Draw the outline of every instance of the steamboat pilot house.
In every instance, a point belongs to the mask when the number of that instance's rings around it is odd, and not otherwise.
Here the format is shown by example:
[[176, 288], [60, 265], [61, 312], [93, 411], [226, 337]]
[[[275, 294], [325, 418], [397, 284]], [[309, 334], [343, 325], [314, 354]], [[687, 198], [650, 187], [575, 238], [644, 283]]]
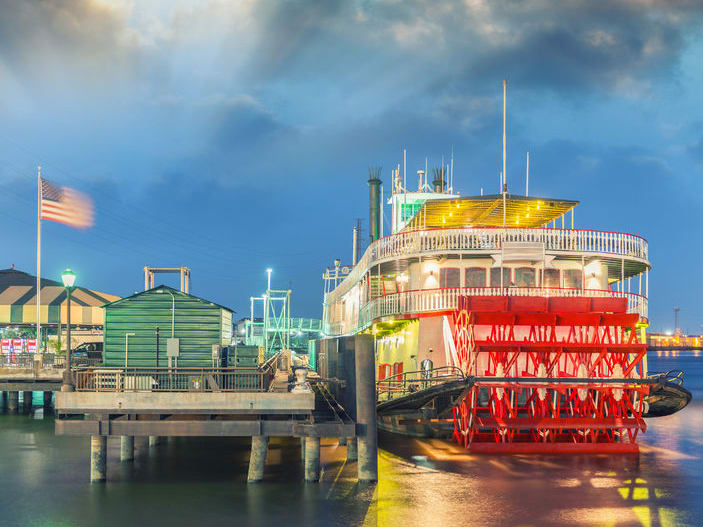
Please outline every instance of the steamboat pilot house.
[[[323, 306], [324, 330], [328, 338], [369, 332], [375, 335], [378, 380], [402, 373], [459, 364], [453, 342], [453, 317], [463, 297], [523, 297], [572, 300], [620, 298], [619, 304], [629, 313], [638, 315], [639, 327], [646, 327], [649, 260], [646, 240], [634, 234], [574, 228], [574, 210], [578, 201], [508, 194], [461, 196], [448, 187], [444, 170], [435, 170], [433, 185], [429, 187], [419, 170], [418, 191], [407, 191], [397, 169], [393, 171], [393, 190], [389, 200], [392, 217], [392, 234], [379, 237], [379, 224], [384, 213], [379, 194], [380, 181], [377, 171], [370, 171], [370, 245], [353, 266], [329, 268], [324, 276], [327, 284]], [[595, 300], [603, 306], [612, 301]]]

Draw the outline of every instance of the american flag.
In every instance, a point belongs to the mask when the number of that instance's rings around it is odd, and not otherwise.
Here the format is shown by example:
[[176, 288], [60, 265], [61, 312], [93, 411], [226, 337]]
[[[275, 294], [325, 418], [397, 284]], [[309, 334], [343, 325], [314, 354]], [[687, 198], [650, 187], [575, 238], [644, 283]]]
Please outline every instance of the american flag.
[[41, 219], [51, 220], [79, 228], [87, 228], [93, 226], [93, 204], [91, 199], [85, 195], [69, 187], [58, 187], [42, 178], [41, 181]]

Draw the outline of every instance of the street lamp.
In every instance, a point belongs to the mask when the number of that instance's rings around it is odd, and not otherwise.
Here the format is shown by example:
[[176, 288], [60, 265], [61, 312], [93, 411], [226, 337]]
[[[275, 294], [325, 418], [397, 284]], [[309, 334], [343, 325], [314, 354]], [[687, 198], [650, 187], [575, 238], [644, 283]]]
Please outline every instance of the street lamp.
[[62, 279], [67, 295], [67, 351], [66, 366], [63, 377], [63, 383], [60, 391], [67, 392], [74, 391], [73, 381], [71, 371], [71, 322], [70, 318], [71, 306], [71, 291], [73, 290], [75, 281], [75, 275], [69, 267], [62, 274]]

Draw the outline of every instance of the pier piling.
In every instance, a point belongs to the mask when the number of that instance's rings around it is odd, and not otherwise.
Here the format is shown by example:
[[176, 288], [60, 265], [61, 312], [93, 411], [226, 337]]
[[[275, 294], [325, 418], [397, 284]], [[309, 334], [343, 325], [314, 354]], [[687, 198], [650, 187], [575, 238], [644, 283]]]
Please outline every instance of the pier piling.
[[99, 436], [93, 435], [91, 438], [90, 467], [90, 478], [91, 482], [106, 481], [107, 444], [107, 440], [106, 436]]
[[29, 391], [24, 391], [23, 394], [23, 408], [24, 412], [30, 412], [32, 408], [32, 404], [33, 392]]
[[319, 481], [320, 475], [320, 437], [305, 437], [305, 459], [304, 463], [305, 469], [305, 482], [315, 482]]
[[249, 483], [253, 483], [262, 481], [267, 453], [269, 437], [267, 436], [252, 436], [252, 441], [249, 465], [247, 481]]
[[378, 481], [377, 440], [376, 405], [376, 394], [374, 356], [374, 343], [372, 337], [368, 335], [357, 335], [355, 339], [356, 404], [357, 408], [357, 422], [361, 430], [357, 435], [358, 461], [358, 481]]
[[346, 459], [348, 462], [357, 461], [358, 457], [357, 441], [356, 437], [348, 437], [346, 443]]
[[150, 436], [149, 435], [148, 442], [149, 447], [153, 447], [161, 443], [161, 437], [159, 436]]
[[43, 405], [45, 409], [46, 409], [50, 408], [52, 404], [52, 400], [53, 392], [49, 391], [44, 391], [43, 394]]
[[15, 391], [9, 391], [8, 394], [8, 411], [11, 413], [17, 413], [19, 404], [19, 392]]
[[121, 436], [120, 441], [120, 461], [127, 461], [134, 459], [134, 436]]

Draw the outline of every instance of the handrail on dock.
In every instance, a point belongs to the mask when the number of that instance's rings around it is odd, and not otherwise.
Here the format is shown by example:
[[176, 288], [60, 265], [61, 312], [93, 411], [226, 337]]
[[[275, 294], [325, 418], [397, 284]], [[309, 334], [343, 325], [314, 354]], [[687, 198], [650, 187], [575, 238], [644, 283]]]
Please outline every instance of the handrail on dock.
[[138, 367], [98, 367], [76, 368], [72, 371], [76, 391], [119, 392], [137, 392], [141, 391], [160, 392], [266, 392], [273, 376], [272, 367], [263, 368], [250, 367], [208, 368], [186, 367], [171, 368], [165, 367], [154, 368]]
[[392, 375], [381, 380], [377, 381], [377, 392], [379, 400], [383, 399], [386, 400], [406, 395], [435, 385], [458, 380], [463, 380], [465, 377], [464, 372], [459, 368], [455, 366], [443, 366], [431, 369], [406, 372]]

